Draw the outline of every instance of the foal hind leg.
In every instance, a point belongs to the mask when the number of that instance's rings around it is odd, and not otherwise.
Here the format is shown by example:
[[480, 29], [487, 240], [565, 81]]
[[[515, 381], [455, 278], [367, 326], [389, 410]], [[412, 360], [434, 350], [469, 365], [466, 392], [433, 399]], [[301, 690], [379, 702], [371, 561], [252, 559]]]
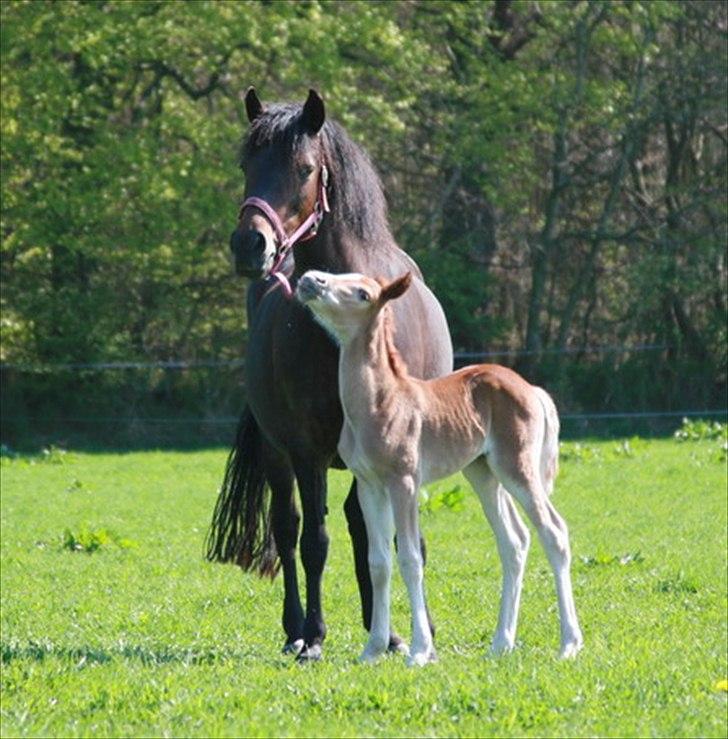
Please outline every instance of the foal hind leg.
[[391, 543], [394, 530], [391, 505], [386, 491], [364, 484], [358, 479], [357, 491], [366, 527], [368, 543], [368, 565], [372, 587], [372, 610], [369, 639], [360, 657], [360, 661], [372, 662], [387, 651], [390, 639], [390, 596], [391, 574]]
[[420, 543], [418, 500], [418, 487], [414, 478], [405, 478], [389, 486], [389, 494], [394, 515], [397, 535], [397, 553], [400, 570], [408, 591], [412, 616], [412, 640], [408, 665], [413, 666], [422, 666], [436, 659], [429, 619], [425, 604], [423, 574], [423, 560]]
[[304, 646], [303, 632], [304, 614], [300, 599], [295, 557], [300, 519], [293, 494], [294, 490], [293, 472], [286, 458], [275, 454], [271, 448], [265, 448], [266, 476], [271, 489], [271, 520], [272, 530], [283, 572], [284, 590], [282, 625], [287, 638], [282, 653], [298, 655]]
[[583, 638], [576, 614], [570, 573], [571, 553], [567, 526], [546, 495], [533, 455], [524, 451], [513, 460], [499, 459], [497, 454], [487, 459], [498, 477], [519, 502], [534, 525], [554, 573], [560, 616], [561, 643], [560, 656], [566, 658], [575, 656], [583, 646]]
[[520, 518], [510, 497], [488, 466], [485, 458], [481, 457], [462, 471], [478, 495], [484, 512], [495, 536], [502, 567], [502, 589], [498, 623], [490, 648], [491, 653], [498, 654], [510, 651], [514, 648], [523, 578], [530, 540], [528, 529]]

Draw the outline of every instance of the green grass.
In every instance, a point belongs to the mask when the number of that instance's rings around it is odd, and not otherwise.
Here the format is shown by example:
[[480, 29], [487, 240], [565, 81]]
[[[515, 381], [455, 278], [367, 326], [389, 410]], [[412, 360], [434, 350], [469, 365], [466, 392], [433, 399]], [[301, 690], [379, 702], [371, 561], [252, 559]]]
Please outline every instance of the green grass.
[[[407, 669], [400, 657], [389, 657], [373, 667], [355, 664], [364, 639], [342, 504], [350, 476], [330, 473], [330, 555], [324, 579], [324, 601], [329, 631], [322, 663], [301, 666], [280, 655], [282, 581], [266, 582], [202, 559], [203, 540], [225, 461], [225, 450], [179, 453], [85, 454], [53, 450], [42, 457], [2, 459], [2, 736], [72, 735], [433, 736], [726, 736], [726, 694], [716, 684], [726, 678], [726, 467], [719, 440], [594, 442], [566, 445], [554, 501], [572, 529], [574, 593], [587, 644], [576, 662], [557, 661], [558, 627], [552, 576], [535, 537], [526, 572], [517, 652], [498, 660], [484, 657], [497, 615], [501, 574], [493, 539], [475, 497], [462, 480], [443, 482], [433, 491], [422, 519], [430, 551], [425, 583], [437, 627], [438, 663], [419, 670]], [[402, 633], [410, 631], [404, 587], [395, 577], [394, 624]], [[458, 483], [465, 495], [449, 494]]]

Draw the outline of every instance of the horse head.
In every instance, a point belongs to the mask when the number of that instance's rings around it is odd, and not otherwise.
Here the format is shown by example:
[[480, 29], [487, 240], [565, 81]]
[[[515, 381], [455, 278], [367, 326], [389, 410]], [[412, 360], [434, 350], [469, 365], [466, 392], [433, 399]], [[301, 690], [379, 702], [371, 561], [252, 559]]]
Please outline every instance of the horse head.
[[290, 262], [288, 253], [295, 243], [314, 237], [328, 205], [326, 190], [328, 175], [319, 134], [325, 122], [325, 104], [317, 91], [311, 90], [303, 106], [274, 105], [266, 109], [251, 86], [247, 92], [245, 102], [250, 128], [242, 150], [241, 167], [245, 175], [245, 198], [239, 214], [238, 223], [231, 236], [230, 245], [237, 274], [253, 278], [266, 277], [284, 269]]

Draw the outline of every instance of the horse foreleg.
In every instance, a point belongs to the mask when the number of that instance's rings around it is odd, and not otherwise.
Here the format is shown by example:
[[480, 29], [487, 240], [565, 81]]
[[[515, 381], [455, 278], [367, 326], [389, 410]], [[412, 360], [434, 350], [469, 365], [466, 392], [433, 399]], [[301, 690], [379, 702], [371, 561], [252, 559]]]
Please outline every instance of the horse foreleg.
[[[368, 547], [367, 532], [361, 506], [358, 499], [356, 478], [354, 478], [348, 495], [344, 504], [344, 510], [352, 543], [356, 576], [361, 602], [362, 618], [364, 627], [367, 631], [371, 631], [372, 607], [372, 584], [368, 561]], [[393, 631], [390, 631], [388, 651], [405, 653], [409, 650], [404, 640]], [[424, 540], [422, 544], [424, 554]]]
[[306, 579], [306, 612], [303, 629], [304, 646], [298, 656], [300, 661], [320, 659], [326, 631], [321, 602], [321, 582], [328, 551], [329, 538], [325, 526], [327, 484], [325, 467], [314, 467], [309, 463], [294, 463], [302, 505], [303, 525], [300, 544], [302, 561]]
[[274, 457], [272, 450], [266, 448], [266, 474], [271, 490], [271, 521], [273, 534], [283, 571], [284, 589], [284, 598], [282, 624], [287, 639], [282, 652], [297, 654], [303, 649], [304, 643], [303, 635], [304, 615], [299, 593], [295, 556], [300, 519], [293, 494], [294, 483], [292, 470], [287, 460], [278, 456]]

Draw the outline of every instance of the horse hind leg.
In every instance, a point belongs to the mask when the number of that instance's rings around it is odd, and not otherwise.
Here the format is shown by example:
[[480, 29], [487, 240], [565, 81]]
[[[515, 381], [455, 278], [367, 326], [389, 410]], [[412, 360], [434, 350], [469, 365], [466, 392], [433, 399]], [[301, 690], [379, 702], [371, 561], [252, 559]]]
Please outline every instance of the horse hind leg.
[[487, 460], [496, 475], [506, 488], [518, 501], [535, 527], [554, 573], [560, 618], [561, 643], [560, 656], [566, 658], [575, 656], [583, 646], [583, 639], [576, 613], [570, 572], [571, 554], [568, 531], [565, 523], [552, 504], [543, 486], [537, 457], [528, 450], [522, 451], [509, 460], [505, 455], [491, 454]]
[[530, 541], [529, 531], [519, 516], [511, 498], [490, 469], [483, 456], [462, 471], [478, 495], [484, 512], [495, 536], [502, 567], [502, 586], [500, 607], [497, 627], [490, 648], [492, 654], [500, 654], [510, 651], [514, 648], [523, 578]]
[[284, 584], [284, 598], [282, 618], [282, 625], [287, 638], [282, 653], [298, 655], [304, 647], [303, 631], [304, 623], [304, 614], [300, 599], [295, 556], [299, 529], [300, 515], [295, 504], [293, 472], [286, 458], [276, 454], [266, 444], [266, 474], [271, 490], [271, 522], [273, 534], [282, 568]]

